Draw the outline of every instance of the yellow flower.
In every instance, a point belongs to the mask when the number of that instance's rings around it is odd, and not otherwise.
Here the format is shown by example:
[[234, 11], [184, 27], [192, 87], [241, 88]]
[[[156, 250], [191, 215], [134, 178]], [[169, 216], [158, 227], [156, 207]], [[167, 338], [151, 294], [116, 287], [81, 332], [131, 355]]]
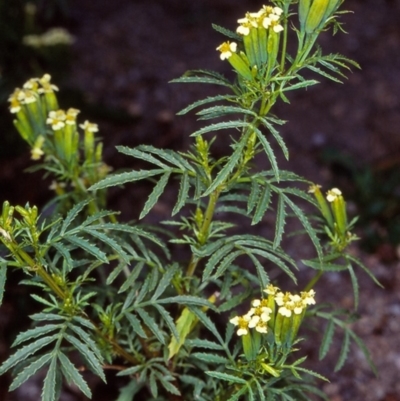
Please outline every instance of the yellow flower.
[[98, 124], [90, 123], [87, 119], [84, 123], [78, 126], [86, 131], [91, 132], [98, 132]]
[[53, 93], [54, 91], [58, 91], [58, 87], [56, 85], [52, 84], [51, 83], [51, 76], [48, 74], [44, 74], [42, 78], [38, 79], [39, 82], [42, 87], [39, 89], [38, 90], [39, 93]]
[[44, 153], [42, 149], [37, 147], [35, 147], [31, 149], [31, 160], [38, 160], [42, 157]]
[[278, 287], [274, 286], [271, 284], [270, 284], [262, 291], [264, 292], [268, 294], [268, 295], [272, 295], [274, 296], [278, 293], [279, 289]]
[[327, 192], [327, 196], [326, 197], [328, 201], [329, 202], [333, 202], [337, 197], [342, 195], [342, 192], [337, 188], [333, 188]]
[[215, 49], [221, 52], [220, 56], [221, 60], [229, 59], [232, 55], [232, 54], [236, 52], [237, 48], [237, 44], [234, 42], [230, 42], [228, 41], [223, 43]]
[[73, 108], [69, 108], [66, 113], [66, 117], [65, 122], [67, 125], [75, 125], [76, 123], [76, 119], [77, 115], [81, 112], [78, 110]]
[[237, 316], [231, 319], [230, 318], [230, 323], [234, 324], [235, 326], [239, 326], [239, 330], [238, 328], [237, 333], [238, 336], [247, 335], [249, 331], [248, 332], [249, 323], [251, 319], [251, 317], [247, 315], [243, 315], [245, 316]]
[[60, 109], [60, 110], [55, 111], [51, 111], [49, 112], [49, 116], [46, 121], [46, 123], [51, 125], [53, 130], [58, 130], [64, 127], [65, 125], [66, 116], [64, 111]]
[[304, 305], [311, 305], [316, 303], [315, 300], [315, 292], [312, 288], [310, 291], [306, 292], [302, 292], [300, 293], [302, 301]]

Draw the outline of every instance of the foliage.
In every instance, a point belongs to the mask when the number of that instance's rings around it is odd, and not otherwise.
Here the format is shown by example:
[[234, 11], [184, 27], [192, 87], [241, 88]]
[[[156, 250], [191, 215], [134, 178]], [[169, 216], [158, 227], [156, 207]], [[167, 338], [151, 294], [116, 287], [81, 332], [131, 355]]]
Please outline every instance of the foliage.
[[[50, 75], [30, 80], [10, 96], [10, 111], [15, 114], [15, 127], [31, 148], [32, 160], [43, 160], [34, 167], [54, 177], [53, 188], [57, 196], [50, 202], [56, 211], [51, 217], [41, 216], [36, 206], [14, 206], [4, 202], [0, 219], [0, 239], [4, 247], [0, 261], [0, 300], [3, 295], [8, 270], [21, 270], [28, 276], [24, 283], [38, 289], [31, 297], [40, 304], [42, 311], [31, 315], [33, 327], [19, 334], [13, 344], [18, 349], [0, 366], [0, 374], [14, 368], [14, 379], [9, 390], [14, 390], [42, 368], [47, 367], [42, 394], [43, 401], [58, 400], [63, 380], [73, 382], [88, 398], [92, 394], [81, 372], [87, 369], [105, 381], [105, 369], [115, 369], [131, 379], [121, 391], [118, 401], [135, 399], [162, 400], [309, 400], [312, 394], [327, 399], [312, 380], [326, 378], [302, 366], [306, 356], [298, 355], [302, 321], [311, 317], [327, 320], [327, 325], [320, 352], [321, 359], [328, 353], [336, 327], [343, 329], [343, 343], [336, 369], [344, 365], [352, 339], [368, 355], [368, 351], [350, 327], [351, 314], [324, 304], [315, 305], [315, 285], [326, 271], [348, 271], [352, 282], [356, 308], [359, 294], [357, 267], [375, 279], [363, 264], [345, 250], [356, 237], [350, 232], [355, 221], [348, 221], [345, 201], [340, 190], [335, 187], [323, 196], [320, 187], [293, 173], [279, 168], [276, 155], [277, 150], [288, 159], [289, 151], [277, 128], [285, 122], [270, 112], [279, 99], [288, 102], [289, 91], [315, 85], [318, 81], [302, 76], [308, 70], [335, 81], [344, 78], [344, 71], [357, 64], [337, 54], [324, 55], [315, 43], [321, 30], [341, 28], [336, 18], [341, 0], [278, 0], [241, 20], [236, 34], [215, 25], [216, 30], [237, 41], [223, 43], [218, 49], [237, 74], [233, 83], [217, 72], [203, 70], [191, 71], [173, 82], [215, 84], [225, 87], [225, 94], [196, 101], [178, 114], [194, 111], [207, 125], [192, 134], [193, 146], [184, 153], [142, 145], [135, 148], [117, 147], [122, 154], [148, 162], [149, 169], [111, 173], [102, 160], [102, 144], [95, 137], [98, 127], [87, 121], [77, 125], [78, 109], [60, 110]], [[179, 187], [170, 220], [161, 223], [168, 229], [118, 221], [117, 213], [106, 210], [106, 189], [150, 179], [155, 185], [140, 213], [140, 219], [149, 214], [172, 179], [178, 180]], [[305, 235], [313, 245], [316, 254], [301, 262], [316, 272], [307, 286], [297, 293], [287, 292], [299, 279], [298, 263], [285, 249], [285, 233]], [[268, 238], [235, 226], [234, 221], [261, 224], [272, 216], [276, 220], [272, 236]], [[225, 140], [226, 130], [230, 131], [231, 155], [214, 158], [212, 148], [215, 141]], [[170, 252], [168, 242], [190, 250], [191, 256], [186, 262]], [[255, 162], [255, 157], [267, 159], [270, 169], [260, 170]], [[297, 53], [289, 54], [286, 49], [289, 41], [297, 41]], [[309, 216], [307, 207], [313, 207], [318, 215]], [[293, 231], [296, 224], [302, 227], [302, 231]]]

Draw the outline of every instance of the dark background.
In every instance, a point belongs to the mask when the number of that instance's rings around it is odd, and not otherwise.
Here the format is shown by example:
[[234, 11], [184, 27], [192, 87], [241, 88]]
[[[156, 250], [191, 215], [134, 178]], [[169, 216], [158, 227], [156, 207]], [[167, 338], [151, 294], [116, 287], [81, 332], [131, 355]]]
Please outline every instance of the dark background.
[[[342, 187], [351, 211], [363, 215], [359, 232], [369, 240], [352, 249], [384, 284], [385, 290], [380, 289], [361, 275], [360, 321], [354, 327], [370, 349], [380, 372], [380, 377], [374, 377], [361, 353], [354, 348], [347, 366], [334, 376], [331, 372], [338, 352], [333, 351], [326, 361], [319, 363], [315, 350], [310, 349], [311, 367], [329, 376], [331, 383], [324, 386], [332, 401], [400, 401], [400, 300], [399, 231], [400, 177], [400, 0], [347, 0], [344, 7], [353, 12], [342, 17], [347, 34], [323, 33], [320, 43], [325, 52], [338, 52], [358, 62], [362, 70], [353, 70], [342, 86], [318, 77], [320, 85], [292, 94], [290, 105], [278, 104], [273, 112], [288, 122], [281, 130], [290, 151], [290, 162], [280, 161], [282, 166], [326, 186]], [[211, 22], [234, 30], [238, 19], [247, 11], [257, 11], [262, 4], [257, 1], [221, 0], [188, 1], [184, 0], [55, 0], [38, 2], [37, 29], [63, 25], [75, 36], [75, 43], [57, 59], [19, 49], [18, 45], [2, 46], [1, 116], [2, 128], [0, 148], [0, 200], [41, 205], [51, 196], [48, 180], [43, 180], [40, 173], [26, 174], [21, 171], [31, 165], [29, 151], [13, 130], [5, 99], [15, 85], [21, 85], [28, 78], [50, 72], [61, 89], [61, 107], [80, 107], [82, 121], [86, 119], [99, 123], [101, 135], [105, 143], [105, 159], [113, 168], [135, 167], [133, 160], [117, 153], [114, 147], [120, 144], [134, 146], [143, 143], [183, 150], [190, 144], [189, 134], [199, 126], [194, 115], [179, 117], [174, 115], [191, 101], [217, 93], [219, 88], [197, 85], [168, 84], [168, 80], [181, 76], [187, 69], [210, 68], [230, 75], [229, 63], [221, 62], [215, 48], [225, 39], [211, 28]], [[18, 329], [18, 290], [10, 278], [11, 292], [0, 312], [1, 359], [7, 354], [11, 333]], [[139, 186], [125, 192], [111, 190], [110, 207], [122, 210], [125, 219], [135, 218], [148, 190]], [[320, 293], [343, 307], [352, 307], [351, 290], [348, 277], [330, 274], [321, 283]], [[39, 401], [40, 383], [39, 379], [28, 382], [8, 400]], [[172, 201], [168, 194], [160, 202], [150, 218], [156, 220], [167, 217]], [[65, 401], [80, 399], [71, 388], [63, 396]], [[96, 401], [111, 401], [113, 396], [103, 392], [95, 397]], [[226, 152], [222, 139], [215, 152]], [[0, 0], [1, 12], [5, 11], [8, 0]], [[15, 67], [17, 53], [23, 66]], [[17, 14], [15, 25], [24, 17]], [[296, 242], [297, 247], [307, 246]]]

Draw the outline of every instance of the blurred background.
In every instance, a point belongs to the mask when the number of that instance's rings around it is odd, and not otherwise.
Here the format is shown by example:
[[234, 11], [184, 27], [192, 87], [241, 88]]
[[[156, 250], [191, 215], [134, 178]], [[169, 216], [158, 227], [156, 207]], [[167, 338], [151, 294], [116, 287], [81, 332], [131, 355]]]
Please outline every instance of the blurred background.
[[[229, 63], [221, 62], [215, 48], [225, 39], [211, 28], [212, 23], [234, 30], [238, 19], [247, 11], [257, 11], [263, 3], [255, 0], [69, 0], [0, 0], [0, 201], [8, 200], [13, 203], [42, 205], [51, 197], [50, 184], [40, 173], [23, 173], [24, 169], [32, 165], [29, 150], [12, 126], [12, 117], [8, 110], [7, 98], [16, 86], [21, 86], [27, 79], [49, 73], [60, 90], [59, 98], [62, 109], [73, 107], [81, 110], [81, 119], [98, 123], [105, 146], [105, 161], [115, 169], [135, 167], [134, 161], [117, 153], [115, 145], [134, 146], [143, 143], [183, 150], [190, 144], [189, 136], [198, 126], [194, 114], [180, 118], [175, 114], [190, 102], [217, 93], [220, 89], [211, 86], [167, 84], [189, 69], [212, 69], [230, 75]], [[381, 373], [379, 378], [374, 377], [361, 354], [356, 351], [343, 371], [334, 375], [330, 373], [334, 364], [324, 363], [323, 372], [332, 382], [324, 387], [331, 400], [376, 401], [397, 401], [400, 397], [400, 176], [400, 0], [346, 0], [344, 8], [353, 11], [341, 17], [347, 34], [322, 33], [320, 43], [325, 53], [337, 52], [357, 61], [362, 69], [352, 71], [342, 86], [319, 78], [321, 84], [291, 95], [291, 104], [277, 104], [274, 111], [278, 117], [288, 121], [281, 130], [290, 151], [290, 162], [280, 160], [281, 167], [293, 170], [327, 189], [334, 185], [342, 189], [353, 215], [361, 215], [357, 233], [363, 238], [354, 250], [386, 287], [383, 291], [366, 278], [362, 280], [361, 317], [355, 328], [369, 347]], [[0, 311], [0, 360], [6, 357], [12, 336], [27, 323], [19, 320], [16, 311], [28, 310], [13, 274], [9, 279], [10, 293]], [[133, 191], [110, 191], [110, 208], [122, 210], [124, 219], [137, 218], [138, 203], [145, 199], [147, 188], [136, 187]], [[327, 294], [344, 307], [352, 307], [349, 278], [331, 274], [323, 281]], [[6, 396], [7, 377], [0, 384], [0, 400], [39, 401], [40, 382], [30, 382], [12, 395]], [[152, 216], [156, 220], [167, 215], [171, 206], [168, 197], [161, 200]], [[107, 394], [100, 386], [95, 401], [111, 401], [118, 385]], [[63, 396], [64, 401], [84, 400], [71, 387]], [[314, 369], [321, 371], [314, 350], [309, 350]], [[215, 152], [226, 153], [221, 140]]]

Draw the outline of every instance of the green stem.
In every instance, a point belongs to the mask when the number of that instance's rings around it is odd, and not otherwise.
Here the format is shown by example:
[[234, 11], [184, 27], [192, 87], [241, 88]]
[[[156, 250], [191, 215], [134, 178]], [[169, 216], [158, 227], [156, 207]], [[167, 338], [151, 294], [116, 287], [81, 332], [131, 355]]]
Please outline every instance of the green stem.
[[[209, 236], [210, 225], [211, 225], [215, 209], [221, 190], [217, 189], [211, 193], [206, 211], [201, 229], [198, 236], [199, 240], [199, 244], [200, 246], [204, 245], [207, 241]], [[199, 258], [192, 254], [186, 273], [187, 277], [191, 277], [194, 273], [200, 258]]]
[[308, 290], [312, 289], [322, 276], [324, 272], [321, 270], [319, 270], [309, 282], [304, 289], [304, 291], [310, 291]]

